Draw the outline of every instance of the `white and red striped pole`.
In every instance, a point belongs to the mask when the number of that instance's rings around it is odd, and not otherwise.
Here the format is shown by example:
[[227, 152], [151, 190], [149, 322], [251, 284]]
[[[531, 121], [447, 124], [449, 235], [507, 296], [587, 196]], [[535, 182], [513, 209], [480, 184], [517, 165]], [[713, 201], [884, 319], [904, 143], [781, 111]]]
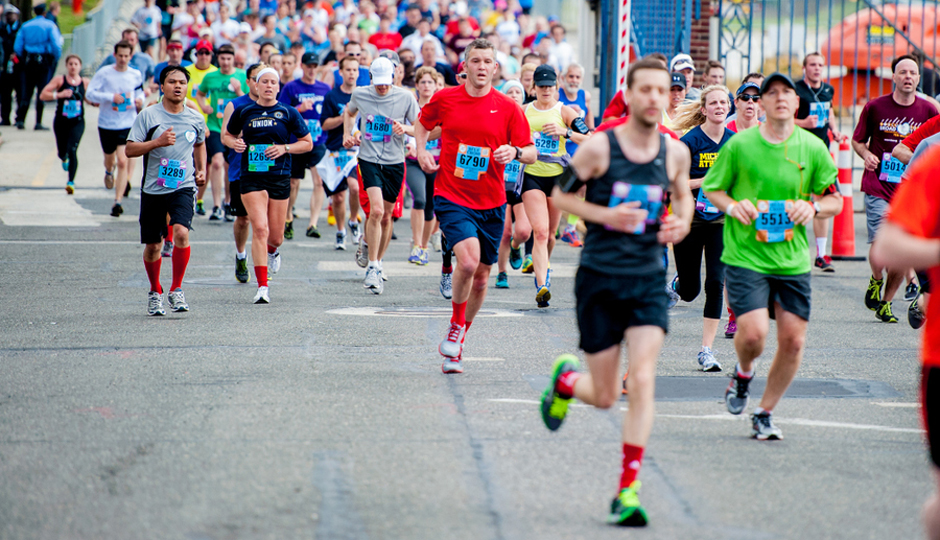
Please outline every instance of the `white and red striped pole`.
[[843, 198], [843, 210], [834, 217], [833, 231], [832, 260], [849, 260], [862, 261], [867, 259], [855, 255], [855, 232], [851, 160], [852, 162], [852, 151], [848, 140], [840, 143], [837, 163], [838, 169], [838, 186]]
[[630, 59], [630, 24], [631, 0], [620, 0], [618, 19], [619, 23], [618, 34], [619, 38], [617, 62], [618, 70], [617, 82], [618, 80], [617, 90], [621, 90], [625, 88], [627, 71]]

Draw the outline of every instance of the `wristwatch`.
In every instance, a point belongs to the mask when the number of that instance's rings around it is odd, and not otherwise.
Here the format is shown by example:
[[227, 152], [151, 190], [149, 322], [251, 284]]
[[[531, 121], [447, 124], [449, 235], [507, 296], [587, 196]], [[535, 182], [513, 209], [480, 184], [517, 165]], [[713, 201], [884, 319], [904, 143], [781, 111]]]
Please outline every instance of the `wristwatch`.
[[520, 159], [522, 154], [522, 150], [520, 147], [516, 146], [514, 147], [516, 152], [515, 155], [515, 160], [519, 160]]
[[288, 154], [290, 153], [290, 146], [286, 144], [285, 145], [285, 153]]
[[812, 204], [816, 214], [818, 215], [821, 211], [822, 210], [821, 206], [818, 201], [814, 201]]
[[567, 130], [566, 134], [566, 138], [570, 140], [573, 132], [571, 128], [569, 127]]

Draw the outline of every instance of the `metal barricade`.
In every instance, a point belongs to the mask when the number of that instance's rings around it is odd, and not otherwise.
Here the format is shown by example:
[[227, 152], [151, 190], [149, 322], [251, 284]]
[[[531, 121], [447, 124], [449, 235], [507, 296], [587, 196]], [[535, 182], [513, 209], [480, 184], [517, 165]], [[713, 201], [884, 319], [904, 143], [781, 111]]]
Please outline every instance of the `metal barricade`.
[[85, 23], [74, 28], [72, 34], [71, 52], [81, 57], [86, 69], [93, 71], [97, 63], [98, 49], [104, 45], [112, 24], [120, 18], [120, 9], [126, 0], [102, 0], [95, 8], [87, 14]]

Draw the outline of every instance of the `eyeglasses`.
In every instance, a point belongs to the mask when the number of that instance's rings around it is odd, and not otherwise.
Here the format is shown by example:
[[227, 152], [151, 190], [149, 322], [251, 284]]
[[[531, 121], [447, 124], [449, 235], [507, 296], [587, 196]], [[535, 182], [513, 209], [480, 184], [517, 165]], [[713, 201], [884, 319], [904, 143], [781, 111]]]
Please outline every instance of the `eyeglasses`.
[[212, 54], [212, 52], [207, 50], [201, 50], [196, 52], [197, 56], [202, 55], [207, 55], [211, 56]]
[[739, 99], [744, 102], [752, 101], [756, 102], [760, 101], [760, 96], [758, 95], [747, 94], [743, 94], [738, 96], [738, 100]]
[[358, 57], [359, 57], [363, 54], [360, 52], [358, 53], [346, 53], [347, 56]]

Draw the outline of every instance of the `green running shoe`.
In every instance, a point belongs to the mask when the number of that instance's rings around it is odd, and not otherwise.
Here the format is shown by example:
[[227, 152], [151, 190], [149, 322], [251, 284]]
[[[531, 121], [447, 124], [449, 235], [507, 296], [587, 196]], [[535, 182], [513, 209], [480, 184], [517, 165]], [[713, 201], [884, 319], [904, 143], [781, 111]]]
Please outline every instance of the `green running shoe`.
[[640, 482], [635, 480], [629, 487], [621, 490], [619, 494], [612, 502], [611, 507], [611, 511], [607, 519], [608, 523], [622, 526], [641, 527], [648, 525], [648, 520], [646, 512], [640, 504], [638, 496], [638, 492], [641, 486]]
[[877, 280], [871, 276], [868, 287], [865, 294], [865, 304], [867, 308], [873, 311], [877, 311], [880, 307], [881, 301], [881, 290], [884, 280]]
[[571, 398], [562, 398], [555, 389], [558, 380], [561, 375], [565, 373], [578, 370], [579, 366], [579, 361], [574, 355], [568, 354], [560, 355], [554, 362], [551, 383], [542, 394], [541, 412], [543, 420], [547, 428], [552, 431], [559, 429], [566, 416]]
[[521, 272], [525, 274], [530, 274], [534, 272], [533, 260], [531, 255], [527, 255], [524, 260], [521, 267]]
[[241, 283], [247, 283], [250, 279], [247, 263], [247, 258], [243, 259], [238, 259], [236, 256], [235, 275], [237, 280]]
[[880, 306], [876, 312], [876, 317], [883, 322], [890, 323], [897, 323], [898, 319], [894, 315], [892, 312], [891, 303], [889, 302], [881, 302]]

